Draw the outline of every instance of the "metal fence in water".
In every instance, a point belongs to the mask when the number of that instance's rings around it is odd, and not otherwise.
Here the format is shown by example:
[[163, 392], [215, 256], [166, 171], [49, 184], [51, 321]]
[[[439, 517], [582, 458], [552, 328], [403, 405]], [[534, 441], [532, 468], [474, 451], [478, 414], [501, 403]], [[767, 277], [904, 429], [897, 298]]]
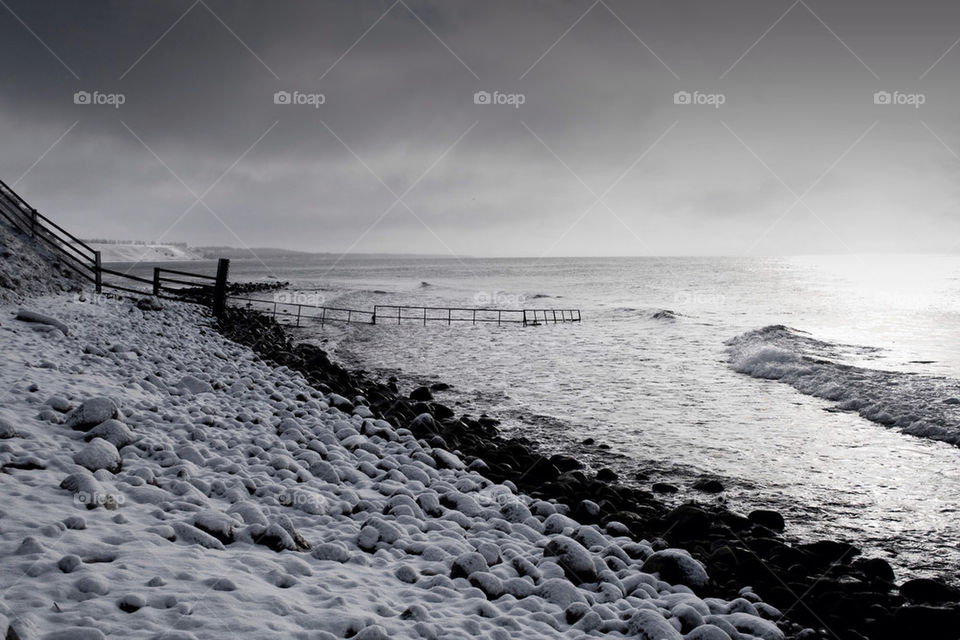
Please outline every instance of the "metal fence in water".
[[299, 326], [312, 323], [407, 324], [413, 323], [425, 325], [430, 323], [455, 324], [494, 324], [498, 325], [515, 324], [526, 326], [573, 322], [581, 322], [580, 309], [504, 309], [473, 307], [451, 307], [396, 305], [375, 305], [373, 311], [352, 309], [245, 297], [229, 296], [228, 303], [246, 307], [266, 313], [278, 320]]

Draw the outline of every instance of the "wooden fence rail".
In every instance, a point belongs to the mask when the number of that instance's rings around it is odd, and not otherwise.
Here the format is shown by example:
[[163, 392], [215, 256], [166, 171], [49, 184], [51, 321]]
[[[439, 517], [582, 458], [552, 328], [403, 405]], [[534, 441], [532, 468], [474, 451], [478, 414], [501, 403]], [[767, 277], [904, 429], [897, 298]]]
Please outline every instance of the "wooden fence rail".
[[[98, 294], [107, 289], [135, 295], [152, 295], [160, 298], [198, 303], [211, 307], [215, 315], [222, 315], [228, 301], [229, 259], [218, 259], [216, 275], [201, 274], [160, 267], [154, 267], [152, 279], [102, 266], [101, 253], [38, 212], [0, 179], [0, 214], [16, 228], [41, 242], [58, 259], [58, 263], [92, 284]], [[299, 326], [305, 321], [373, 324], [415, 322], [425, 325], [429, 322], [482, 324], [489, 323], [533, 326], [550, 323], [581, 322], [579, 309], [509, 309], [388, 305], [377, 305], [370, 311], [230, 296], [229, 299], [271, 314], [274, 318], [287, 319]]]
[[[135, 295], [154, 295], [161, 298], [199, 303], [212, 307], [215, 314], [219, 315], [225, 307], [229, 259], [219, 259], [216, 276], [159, 268], [155, 268], [152, 280], [124, 272], [104, 267], [100, 253], [31, 206], [9, 186], [0, 179], [0, 215], [17, 229], [35, 239], [54, 255], [59, 264], [84, 280], [93, 284], [97, 294], [107, 289]], [[180, 277], [174, 278], [164, 274], [171, 274]]]

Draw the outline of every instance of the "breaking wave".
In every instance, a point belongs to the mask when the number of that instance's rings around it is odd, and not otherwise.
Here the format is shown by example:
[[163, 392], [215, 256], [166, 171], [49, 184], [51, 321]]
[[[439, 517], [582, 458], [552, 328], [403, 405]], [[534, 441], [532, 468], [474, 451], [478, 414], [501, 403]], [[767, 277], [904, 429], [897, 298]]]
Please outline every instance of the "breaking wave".
[[834, 344], [817, 340], [805, 333], [780, 325], [773, 325], [745, 333], [727, 342], [731, 369], [756, 378], [780, 381], [790, 385], [802, 393], [834, 402], [838, 410], [857, 412], [861, 417], [885, 426], [897, 428], [908, 434], [960, 445], [960, 380], [893, 371], [875, 370], [843, 364], [837, 361], [852, 350], [863, 352], [873, 349]]

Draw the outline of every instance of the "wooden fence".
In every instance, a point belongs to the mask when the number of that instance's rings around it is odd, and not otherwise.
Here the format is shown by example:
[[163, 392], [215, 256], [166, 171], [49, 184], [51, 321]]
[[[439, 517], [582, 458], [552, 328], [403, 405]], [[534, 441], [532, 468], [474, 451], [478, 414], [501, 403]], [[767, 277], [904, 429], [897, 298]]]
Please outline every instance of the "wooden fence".
[[[106, 289], [137, 295], [152, 295], [160, 298], [198, 303], [211, 307], [215, 315], [220, 315], [227, 306], [229, 259], [219, 258], [215, 276], [159, 267], [154, 267], [152, 279], [103, 266], [100, 253], [34, 209], [0, 179], [0, 214], [14, 226], [43, 244], [56, 258], [61, 265], [94, 286], [98, 294]], [[425, 325], [430, 322], [483, 324], [519, 324], [525, 326], [582, 321], [580, 311], [576, 309], [495, 309], [491, 308], [376, 305], [372, 311], [229, 296], [230, 300], [286, 320], [299, 326], [308, 321], [323, 323], [334, 322], [373, 324], [415, 322]]]
[[92, 284], [98, 294], [108, 290], [138, 295], [153, 295], [161, 298], [198, 303], [211, 307], [218, 316], [225, 307], [229, 260], [221, 258], [218, 262], [216, 275], [199, 274], [156, 267], [151, 279], [104, 267], [99, 252], [33, 208], [10, 187], [0, 179], [0, 214], [16, 228], [40, 242], [57, 260], [59, 264], [83, 280]]

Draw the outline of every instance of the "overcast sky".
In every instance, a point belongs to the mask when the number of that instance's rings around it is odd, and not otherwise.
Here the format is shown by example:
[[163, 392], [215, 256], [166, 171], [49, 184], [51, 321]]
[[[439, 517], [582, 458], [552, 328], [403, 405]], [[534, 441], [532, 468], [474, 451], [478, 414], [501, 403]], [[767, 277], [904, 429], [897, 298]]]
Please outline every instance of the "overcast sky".
[[957, 251], [960, 246], [960, 45], [960, 3], [798, 0], [739, 2], [645, 0], [367, 1], [316, 2], [196, 0], [106, 1], [3, 0], [0, 5], [0, 176], [36, 207], [83, 237], [162, 239], [199, 245], [272, 246], [314, 251], [399, 252], [469, 255], [576, 255], [777, 254], [885, 251]]

